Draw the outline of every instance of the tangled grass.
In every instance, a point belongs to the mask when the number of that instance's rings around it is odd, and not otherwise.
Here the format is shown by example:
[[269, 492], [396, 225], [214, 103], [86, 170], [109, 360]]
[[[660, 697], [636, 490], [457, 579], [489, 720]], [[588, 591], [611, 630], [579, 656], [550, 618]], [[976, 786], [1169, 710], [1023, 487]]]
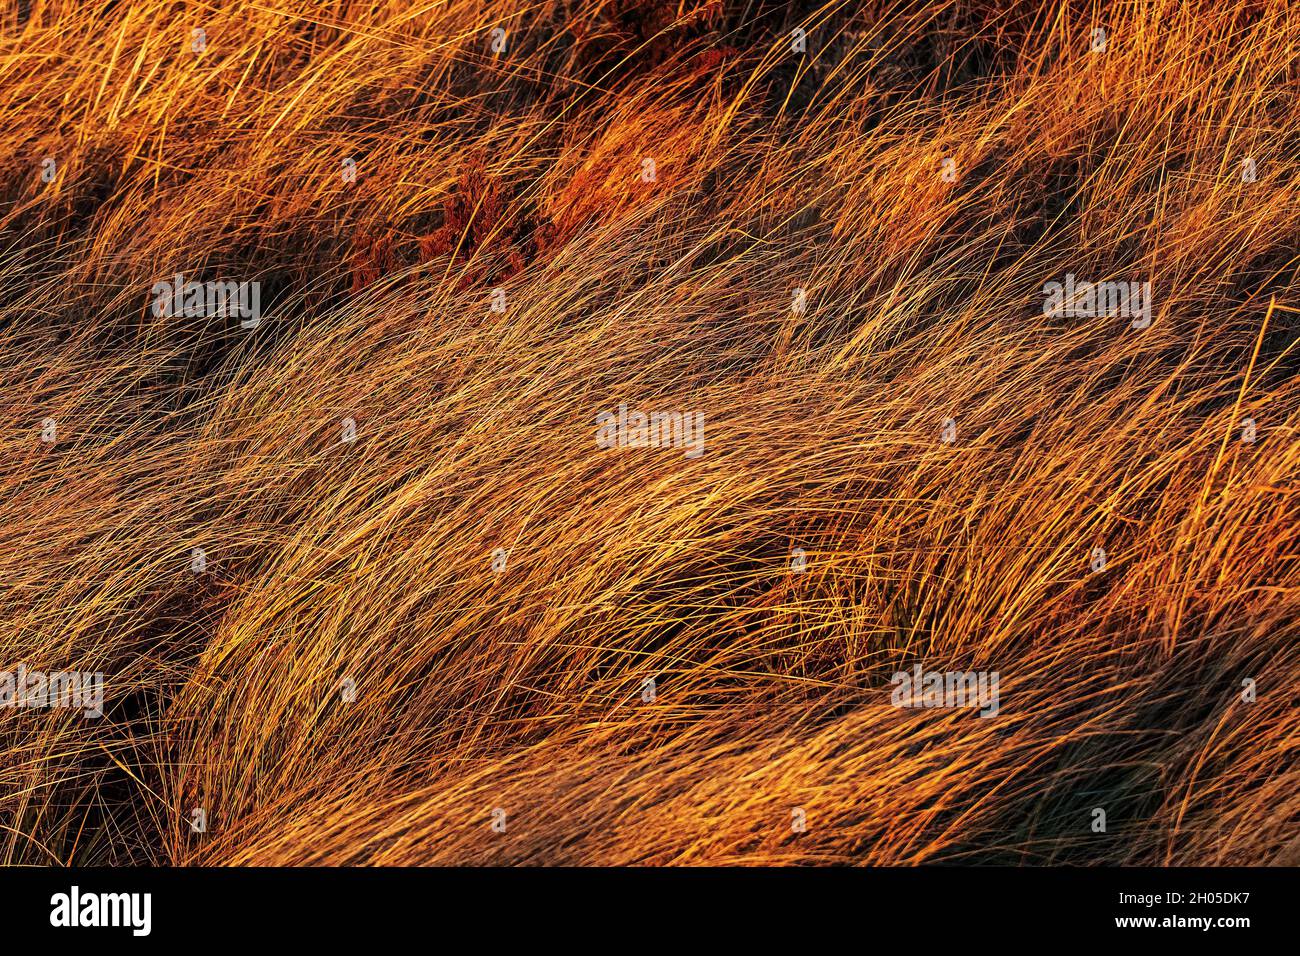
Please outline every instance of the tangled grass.
[[[1262, 864], [1300, 860], [1300, 486], [1300, 9], [1286, 0], [716, 2], [235, 0], [10, 0], [0, 7], [0, 413], [0, 667], [104, 673], [104, 717], [58, 708], [0, 707], [0, 859], [9, 864]], [[914, 666], [1000, 674], [1000, 713], [892, 706], [890, 675]], [[253, 329], [224, 316], [155, 315], [150, 287], [174, 275], [261, 283], [262, 321]], [[1043, 314], [1043, 286], [1066, 276], [1151, 283], [1153, 322]], [[703, 414], [704, 450], [597, 447], [595, 416], [619, 406]]]

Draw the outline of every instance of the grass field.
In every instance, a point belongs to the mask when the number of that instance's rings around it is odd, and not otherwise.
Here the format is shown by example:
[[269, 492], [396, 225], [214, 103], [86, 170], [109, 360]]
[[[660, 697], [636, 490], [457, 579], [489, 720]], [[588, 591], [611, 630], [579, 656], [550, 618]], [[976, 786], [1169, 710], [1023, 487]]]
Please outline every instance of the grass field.
[[[1300, 7], [1286, 0], [720, 2], [399, 0], [0, 1], [0, 679], [0, 861], [6, 864], [1300, 864]], [[985, 709], [900, 695], [896, 674], [982, 674], [997, 699]], [[80, 705], [18, 676], [86, 674]]]

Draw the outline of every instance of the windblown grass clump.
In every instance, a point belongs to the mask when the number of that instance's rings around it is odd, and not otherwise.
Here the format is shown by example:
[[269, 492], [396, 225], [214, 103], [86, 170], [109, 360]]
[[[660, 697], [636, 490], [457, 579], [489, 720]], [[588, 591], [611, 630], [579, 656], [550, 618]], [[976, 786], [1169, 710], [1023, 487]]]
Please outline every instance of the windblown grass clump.
[[[103, 673], [103, 717], [55, 707], [0, 707], [0, 859], [9, 864], [1258, 864], [1297, 861], [1300, 810], [1300, 8], [1286, 0], [839, 2], [541, 0], [537, 3], [12, 1], [0, 5], [0, 487], [0, 668]], [[891, 676], [914, 667], [1000, 675], [999, 711], [893, 706]], [[702, 449], [597, 446], [596, 417], [620, 409], [701, 415]], [[1043, 313], [1045, 283], [1149, 282], [1152, 320]], [[152, 286], [173, 277], [260, 284], [259, 320], [154, 309]]]

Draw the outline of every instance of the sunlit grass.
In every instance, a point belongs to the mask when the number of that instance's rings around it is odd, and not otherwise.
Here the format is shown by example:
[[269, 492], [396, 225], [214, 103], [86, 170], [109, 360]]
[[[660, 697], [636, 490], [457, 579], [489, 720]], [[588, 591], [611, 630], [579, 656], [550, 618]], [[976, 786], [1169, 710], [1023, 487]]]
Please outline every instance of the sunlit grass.
[[[104, 672], [107, 715], [0, 707], [0, 859], [6, 863], [405, 864], [1137, 863], [1258, 864], [1284, 857], [1300, 818], [1300, 541], [1300, 284], [1300, 10], [1285, 0], [1097, 3], [482, 3], [69, 3], [0, 5], [0, 486], [0, 667]], [[910, 666], [1001, 674], [1001, 712], [891, 707], [890, 675]], [[262, 283], [262, 322], [153, 315], [151, 285], [174, 275]], [[1066, 276], [1151, 283], [1154, 322], [1043, 315], [1043, 284]], [[596, 447], [596, 415], [619, 406], [703, 414], [705, 451]]]

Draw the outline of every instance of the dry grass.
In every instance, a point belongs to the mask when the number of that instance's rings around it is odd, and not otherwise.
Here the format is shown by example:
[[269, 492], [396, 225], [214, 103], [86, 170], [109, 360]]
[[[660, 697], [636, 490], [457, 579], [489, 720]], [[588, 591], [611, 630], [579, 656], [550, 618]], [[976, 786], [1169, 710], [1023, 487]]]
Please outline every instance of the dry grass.
[[[104, 718], [57, 709], [0, 708], [0, 861], [12, 863], [1125, 863], [1260, 864], [1283, 859], [1300, 823], [1300, 440], [1300, 9], [1286, 0], [718, 3], [279, 0], [269, 3], [7, 1], [0, 9], [0, 415], [0, 666], [105, 673]], [[262, 325], [152, 314], [150, 287], [172, 274], [262, 283]], [[1001, 713], [891, 707], [890, 674], [913, 665], [1001, 674]], [[1042, 286], [1065, 275], [1152, 282], [1155, 322], [1043, 316]], [[706, 451], [596, 448], [595, 415], [618, 405], [704, 413]], [[194, 806], [207, 808], [209, 833], [189, 832]]]

